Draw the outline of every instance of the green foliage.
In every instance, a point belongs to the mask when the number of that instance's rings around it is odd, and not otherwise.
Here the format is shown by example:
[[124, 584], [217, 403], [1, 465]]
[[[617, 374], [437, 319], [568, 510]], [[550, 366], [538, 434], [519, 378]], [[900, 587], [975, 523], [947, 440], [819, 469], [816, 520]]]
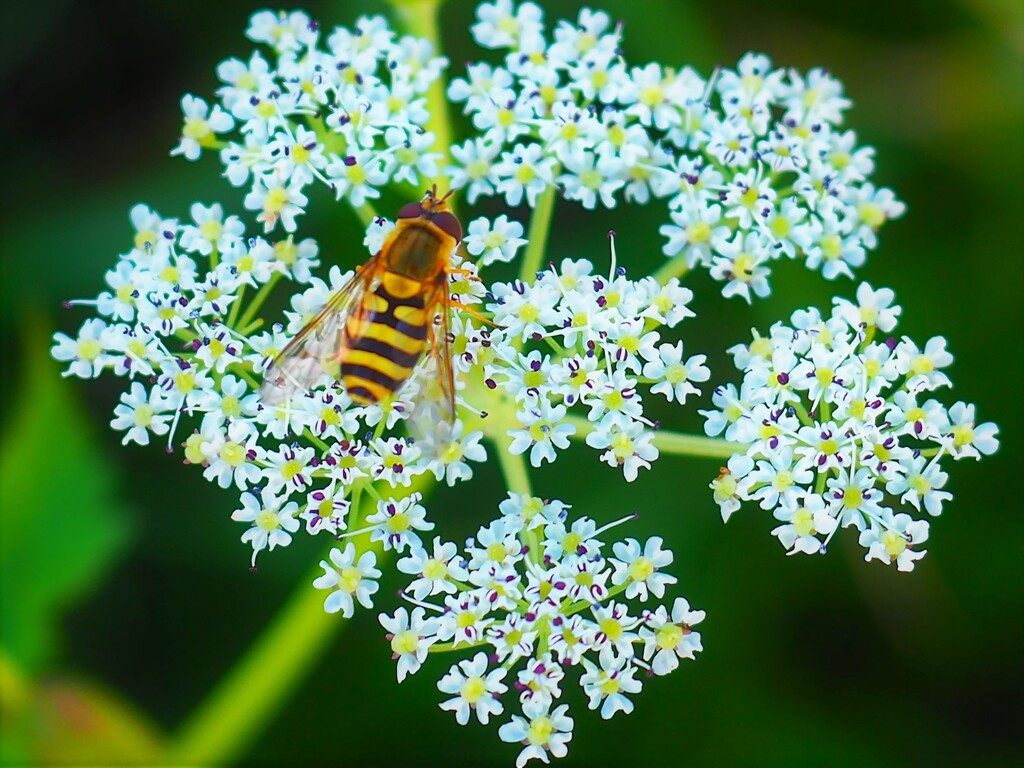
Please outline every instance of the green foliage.
[[4, 764], [106, 765], [115, 764], [127, 765], [156, 764], [163, 754], [162, 738], [154, 726], [128, 702], [98, 683], [84, 679], [58, 678], [48, 680], [28, 691], [13, 711], [6, 712], [0, 738], [0, 761]]
[[0, 645], [18, 667], [35, 673], [56, 654], [60, 615], [79, 597], [90, 594], [127, 541], [128, 526], [114, 495], [114, 469], [96, 444], [92, 425], [82, 412], [74, 384], [59, 377], [59, 367], [47, 354], [48, 344], [41, 321], [35, 320], [25, 334], [26, 361], [22, 369], [18, 406], [10, 417], [0, 454]]

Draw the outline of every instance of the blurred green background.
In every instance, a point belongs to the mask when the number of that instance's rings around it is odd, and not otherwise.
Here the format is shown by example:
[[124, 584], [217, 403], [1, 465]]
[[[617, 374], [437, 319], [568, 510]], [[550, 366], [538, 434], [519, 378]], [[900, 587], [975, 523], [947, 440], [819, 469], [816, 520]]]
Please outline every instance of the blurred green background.
[[[855, 106], [847, 118], [863, 142], [878, 147], [875, 183], [893, 187], [910, 209], [886, 228], [861, 277], [894, 288], [905, 313], [900, 329], [920, 342], [941, 333], [956, 357], [952, 398], [978, 403], [980, 420], [999, 423], [1002, 450], [982, 463], [960, 462], [950, 472], [955, 501], [933, 524], [928, 556], [911, 575], [865, 562], [849, 535], [825, 557], [784, 557], [765, 514], [740, 514], [724, 527], [707, 489], [719, 462], [666, 457], [630, 487], [582, 447], [534, 475], [537, 493], [570, 501], [576, 512], [607, 520], [639, 507], [642, 516], [623, 535], [663, 535], [674, 549], [681, 592], [707, 612], [703, 655], [668, 678], [649, 680], [633, 715], [604, 722], [571, 692], [577, 725], [566, 765], [767, 764], [894, 765], [966, 762], [999, 765], [1024, 758], [1020, 729], [1024, 683], [1024, 494], [1011, 483], [1021, 478], [1022, 266], [1024, 259], [1024, 26], [1019, 2], [672, 2], [608, 0], [601, 6], [625, 22], [625, 55], [631, 63], [691, 64], [705, 74], [753, 49], [768, 52], [779, 66], [826, 66], [844, 81]], [[228, 519], [236, 499], [159, 449], [123, 448], [107, 426], [121, 383], [64, 381], [46, 354], [53, 329], [74, 333], [87, 311], [60, 309], [64, 298], [96, 296], [104, 273], [130, 242], [128, 209], [143, 200], [166, 216], [187, 217], [190, 203], [222, 201], [230, 212], [243, 213], [242, 194], [223, 181], [212, 158], [194, 165], [166, 155], [178, 136], [181, 93], [212, 94], [216, 62], [251, 50], [242, 34], [254, 4], [229, 2], [9, 2], [2, 4], [2, 245], [0, 332], [4, 346], [0, 494], [0, 681], [3, 759], [11, 763], [160, 763], [161, 748], [256, 637], [320, 556], [319, 544], [303, 537], [250, 572], [240, 526]], [[437, 705], [435, 682], [454, 659], [436, 658], [399, 688], [375, 612], [362, 611], [338, 633], [279, 710], [240, 751], [240, 762], [365, 765], [512, 764], [518, 749], [498, 742], [494, 727], [458, 727]], [[715, 382], [732, 378], [723, 349], [797, 308], [853, 293], [849, 280], [831, 284], [793, 265], [779, 265], [772, 299], [752, 306], [722, 300], [705, 274], [692, 278], [698, 317], [683, 325], [689, 351], [709, 352]], [[617, 229], [620, 259], [635, 275], [659, 264], [664, 207], [620, 208], [596, 217], [559, 203], [549, 254], [605, 260], [607, 228]], [[440, 533], [459, 541], [495, 513], [504, 488], [495, 469], [484, 468], [472, 488], [437, 491], [430, 505]], [[319, 239], [326, 262], [360, 248], [357, 219], [322, 195], [300, 222], [300, 233]], [[473, 3], [451, 0], [443, 10], [443, 36], [455, 72], [477, 54], [468, 35]], [[387, 8], [383, 3], [334, 1], [300, 4], [327, 27]], [[696, 408], [662, 414], [672, 428], [700, 431]], [[575, 15], [577, 3], [545, 2], [549, 20]], [[389, 572], [378, 604], [389, 611], [400, 583]]]

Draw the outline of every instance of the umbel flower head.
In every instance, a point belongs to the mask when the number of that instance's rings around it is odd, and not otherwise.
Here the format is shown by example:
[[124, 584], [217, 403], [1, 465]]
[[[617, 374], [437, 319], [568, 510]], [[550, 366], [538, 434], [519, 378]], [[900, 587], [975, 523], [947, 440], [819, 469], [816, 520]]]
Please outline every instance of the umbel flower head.
[[621, 57], [622, 29], [605, 12], [582, 9], [576, 24], [562, 20], [550, 35], [538, 5], [501, 0], [480, 5], [472, 36], [483, 49], [504, 51], [503, 66], [480, 60], [451, 81], [446, 94], [470, 116], [477, 135], [447, 148], [430, 129], [426, 91], [448, 68], [429, 41], [396, 34], [382, 17], [361, 17], [353, 27], [324, 34], [303, 12], [255, 14], [247, 35], [271, 50], [256, 50], [247, 60], [229, 59], [218, 66], [218, 105], [191, 95], [184, 97], [182, 137], [174, 153], [196, 160], [203, 149], [217, 149], [230, 183], [250, 189], [245, 202], [269, 232], [279, 225], [292, 232], [308, 204], [307, 185], [321, 182], [358, 209], [379, 198], [384, 187], [446, 176], [451, 187], [465, 190], [469, 204], [484, 196], [501, 195], [510, 206], [537, 205], [543, 193], [556, 191], [586, 208], [666, 200], [668, 222], [661, 227], [670, 274], [704, 266], [722, 283], [725, 296], [767, 296], [772, 261], [799, 258], [829, 279], [852, 274], [877, 244], [877, 230], [905, 209], [890, 190], [871, 184], [874, 149], [858, 146], [855, 132], [843, 128], [843, 113], [850, 105], [841, 83], [822, 68], [805, 73], [774, 67], [766, 54], [747, 53], [734, 69], [719, 69], [706, 79], [688, 66], [677, 70], [656, 63], [632, 66]]
[[[571, 676], [603, 719], [631, 711], [647, 677], [666, 675], [701, 649], [698, 612], [683, 597], [667, 598], [674, 557], [660, 536], [609, 542], [604, 534], [630, 518], [603, 525], [531, 492], [528, 468], [556, 461], [574, 440], [590, 446], [615, 476], [631, 483], [665, 451], [732, 457], [711, 488], [725, 518], [747, 501], [774, 512], [778, 537], [790, 552], [821, 552], [839, 527], [855, 527], [868, 556], [911, 570], [929, 531], [920, 514], [937, 515], [950, 497], [940, 462], [996, 451], [995, 425], [975, 423], [974, 405], [945, 407], [929, 394], [948, 385], [946, 342], [890, 338], [899, 310], [890, 291], [860, 287], [856, 303], [837, 299], [830, 318], [808, 309], [731, 350], [744, 381], [716, 388], [705, 428], [713, 440], [664, 432], [644, 411], [658, 397], [683, 407], [712, 374], [678, 334], [694, 296], [680, 281], [690, 269], [707, 268], [726, 296], [768, 296], [772, 263], [797, 258], [829, 279], [852, 274], [876, 245], [878, 229], [905, 208], [890, 190], [872, 184], [873, 151], [842, 125], [848, 102], [839, 81], [823, 70], [783, 70], [754, 52], [704, 78], [690, 68], [627, 64], [621, 54], [622, 26], [590, 8], [548, 30], [536, 4], [499, 0], [480, 4], [471, 34], [488, 56], [446, 81], [448, 62], [431, 40], [397, 33], [382, 16], [360, 17], [351, 28], [322, 29], [302, 11], [259, 11], [250, 20], [251, 55], [221, 61], [214, 98], [185, 95], [180, 137], [171, 154], [193, 160], [214, 151], [230, 184], [244, 189], [249, 222], [216, 204], [195, 203], [185, 218], [166, 218], [142, 203], [131, 210], [132, 236], [95, 299], [71, 302], [95, 309], [73, 336], [56, 333], [52, 351], [70, 377], [93, 378], [110, 371], [125, 383], [111, 423], [125, 444], [159, 442], [237, 498], [230, 512], [253, 559], [307, 534], [329, 540], [317, 579], [326, 611], [346, 617], [379, 601], [379, 581], [389, 560], [412, 579], [401, 595], [408, 605], [379, 614], [402, 682], [440, 651], [468, 651], [440, 677], [441, 706], [460, 722], [500, 720], [500, 739], [523, 746], [516, 764], [565, 756], [575, 724], [561, 698]], [[436, 359], [416, 364], [408, 381], [380, 403], [355, 402], [331, 370], [312, 386], [282, 397], [261, 397], [261, 381], [281, 352], [354, 278], [358, 260], [343, 266], [298, 230], [318, 183], [361, 217], [368, 253], [379, 253], [397, 226], [373, 207], [384, 196], [416, 201], [430, 185], [453, 191], [459, 207], [490, 196], [533, 210], [528, 229], [512, 209], [493, 218], [469, 216], [462, 245], [445, 265], [451, 310], [444, 342], [455, 375], [453, 419], [423, 418], [439, 387]], [[588, 209], [664, 201], [665, 263], [649, 277], [618, 261], [612, 232], [609, 259], [544, 254], [557, 195]], [[498, 514], [461, 547], [432, 534], [427, 485], [463, 483], [491, 456], [498, 459], [510, 491]], [[444, 96], [470, 117], [473, 135], [450, 141]], [[283, 316], [264, 314], [265, 301], [279, 285], [291, 292]], [[491, 264], [519, 261], [518, 279], [492, 280]]]
[[675, 558], [659, 536], [642, 543], [632, 538], [608, 544], [605, 533], [634, 516], [601, 526], [587, 517], [570, 518], [567, 504], [512, 493], [500, 506], [501, 516], [477, 532], [461, 549], [436, 537], [430, 549], [416, 547], [397, 566], [414, 578], [402, 594], [414, 609], [379, 615], [396, 659], [399, 681], [419, 670], [429, 653], [468, 651], [438, 682], [443, 709], [452, 711], [461, 726], [476, 718], [482, 725], [501, 715], [515, 698], [521, 711], [498, 728], [501, 740], [524, 745], [516, 764], [564, 756], [574, 728], [566, 704], [558, 704], [570, 676], [577, 677], [592, 710], [599, 710], [603, 719], [632, 711], [645, 677], [667, 674], [702, 650], [700, 634], [692, 628], [704, 619], [704, 611], [693, 611], [684, 597], [652, 608], [638, 606], [652, 599], [662, 600], [676, 579], [664, 570]]
[[901, 312], [890, 289], [873, 290], [866, 282], [858, 288], [855, 302], [837, 298], [828, 318], [815, 309], [795, 311], [790, 324], [776, 323], [764, 337], [755, 330], [753, 340], [730, 349], [743, 380], [738, 389], [732, 384], [715, 389], [713, 400], [718, 410], [704, 411], [707, 432], [750, 446], [745, 452], [734, 456], [711, 485], [725, 521], [747, 501], [771, 511], [779, 524], [772, 532], [790, 552], [822, 553], [839, 527], [856, 528], [867, 560], [876, 559], [908, 572], [923, 555], [930, 524], [918, 515], [938, 516], [953, 494], [944, 489], [948, 476], [942, 468], [943, 460], [978, 459], [997, 450], [996, 425], [975, 422], [975, 406], [958, 401], [948, 408], [930, 393], [953, 386], [945, 371], [953, 360], [942, 337], [932, 338], [922, 347], [907, 337], [891, 336]]

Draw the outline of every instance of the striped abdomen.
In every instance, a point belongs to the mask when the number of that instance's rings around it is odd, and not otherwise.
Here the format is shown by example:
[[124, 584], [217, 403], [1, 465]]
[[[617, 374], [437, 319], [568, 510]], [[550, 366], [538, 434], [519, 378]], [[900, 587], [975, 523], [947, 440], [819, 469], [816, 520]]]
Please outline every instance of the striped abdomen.
[[364, 297], [360, 310], [349, 315], [345, 328], [345, 345], [341, 360], [342, 382], [351, 400], [361, 406], [376, 403], [398, 391], [411, 374], [426, 346], [428, 318], [424, 300], [424, 286], [422, 282], [386, 270], [378, 286]]

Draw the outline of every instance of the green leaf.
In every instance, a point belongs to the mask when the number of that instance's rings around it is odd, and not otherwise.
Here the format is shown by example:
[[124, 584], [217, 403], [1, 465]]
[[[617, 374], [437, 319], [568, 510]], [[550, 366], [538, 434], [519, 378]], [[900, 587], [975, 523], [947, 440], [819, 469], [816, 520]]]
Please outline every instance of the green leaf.
[[37, 320], [22, 334], [26, 349], [19, 393], [8, 405], [10, 415], [0, 449], [0, 644], [17, 666], [29, 673], [37, 672], [54, 653], [58, 620], [65, 609], [94, 588], [127, 540], [128, 527], [114, 494], [114, 467], [107, 461], [80, 406], [76, 387], [83, 383], [62, 379], [59, 365], [49, 357], [50, 341]]
[[3, 764], [44, 765], [155, 765], [161, 763], [165, 749], [163, 736], [152, 722], [131, 703], [99, 683], [82, 678], [55, 678], [34, 686], [28, 701], [6, 717], [0, 732], [0, 760]]

